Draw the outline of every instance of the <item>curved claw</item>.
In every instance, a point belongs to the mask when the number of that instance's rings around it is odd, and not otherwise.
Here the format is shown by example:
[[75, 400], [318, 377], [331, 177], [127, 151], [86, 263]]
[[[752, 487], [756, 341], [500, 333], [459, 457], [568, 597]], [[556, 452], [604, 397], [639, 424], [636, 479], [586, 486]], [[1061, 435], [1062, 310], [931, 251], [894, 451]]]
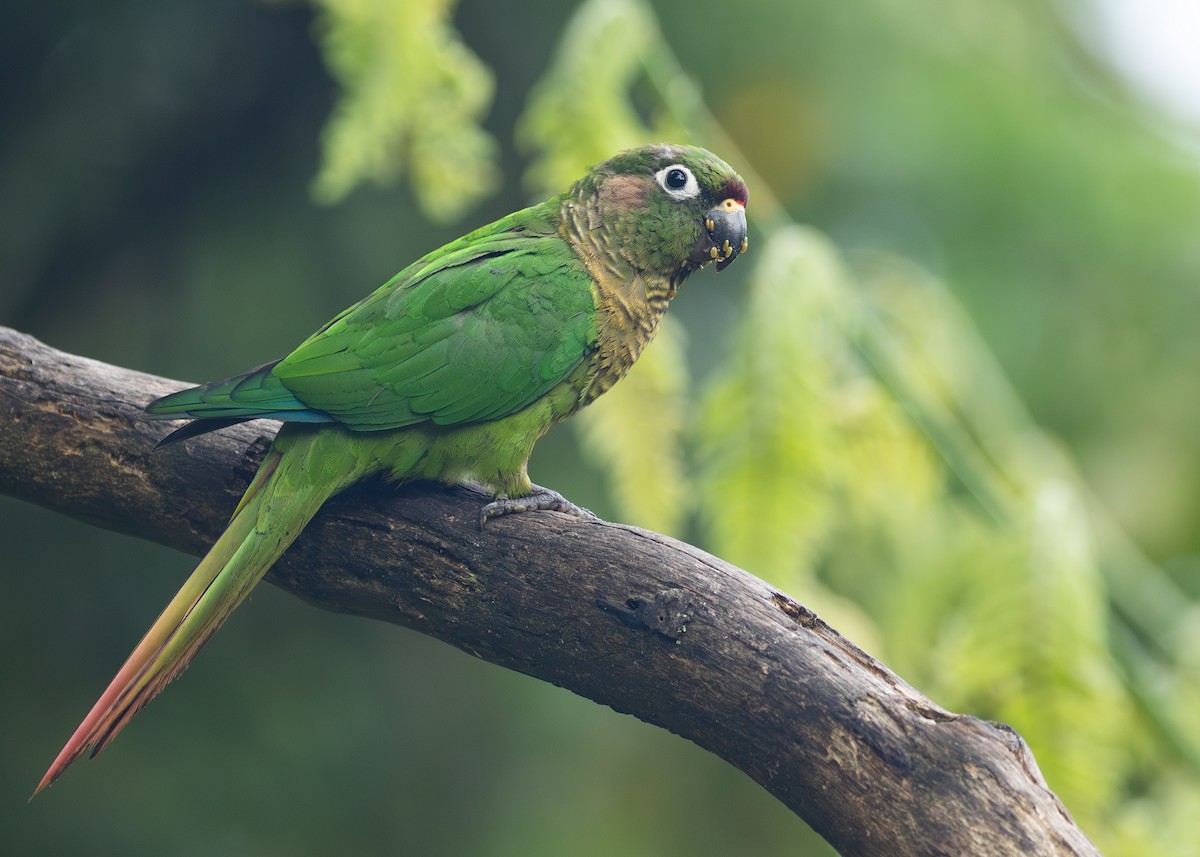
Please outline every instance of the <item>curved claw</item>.
[[530, 511], [555, 511], [585, 520], [599, 520], [597, 516], [588, 510], [573, 504], [556, 491], [534, 485], [530, 494], [515, 498], [501, 497], [485, 505], [480, 512], [479, 526], [481, 530], [490, 518]]

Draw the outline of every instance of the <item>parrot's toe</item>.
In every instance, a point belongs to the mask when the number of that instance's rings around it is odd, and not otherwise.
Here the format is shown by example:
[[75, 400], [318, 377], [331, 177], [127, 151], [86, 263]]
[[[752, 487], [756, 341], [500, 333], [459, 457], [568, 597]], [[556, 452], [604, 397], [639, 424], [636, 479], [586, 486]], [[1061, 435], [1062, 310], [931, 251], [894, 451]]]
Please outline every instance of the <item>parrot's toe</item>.
[[587, 509], [574, 504], [555, 491], [535, 485], [529, 495], [514, 498], [502, 497], [486, 505], [481, 509], [479, 523], [481, 530], [489, 519], [506, 515], [530, 511], [555, 511], [585, 520], [599, 520], [597, 516]]

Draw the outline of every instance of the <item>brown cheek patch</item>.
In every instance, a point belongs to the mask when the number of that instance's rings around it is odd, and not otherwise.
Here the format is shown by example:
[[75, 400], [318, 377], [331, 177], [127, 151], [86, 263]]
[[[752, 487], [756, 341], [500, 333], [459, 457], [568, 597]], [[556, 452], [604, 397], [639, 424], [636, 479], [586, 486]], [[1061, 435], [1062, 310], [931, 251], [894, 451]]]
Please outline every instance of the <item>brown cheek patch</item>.
[[604, 208], [615, 208], [621, 210], [630, 210], [642, 207], [646, 194], [649, 189], [649, 179], [645, 177], [624, 175], [611, 177], [605, 180], [600, 189], [599, 193], [601, 204]]

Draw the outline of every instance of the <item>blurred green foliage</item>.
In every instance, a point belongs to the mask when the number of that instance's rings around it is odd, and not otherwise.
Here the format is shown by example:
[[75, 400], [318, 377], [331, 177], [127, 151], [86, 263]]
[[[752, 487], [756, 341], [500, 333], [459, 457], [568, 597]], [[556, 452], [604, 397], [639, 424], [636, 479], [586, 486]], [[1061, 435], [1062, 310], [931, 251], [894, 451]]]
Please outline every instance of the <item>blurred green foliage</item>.
[[[537, 449], [532, 475], [604, 515], [684, 536], [788, 590], [946, 707], [1011, 723], [1029, 742], [1047, 779], [1106, 855], [1195, 855], [1200, 837], [1200, 738], [1192, 715], [1199, 703], [1200, 399], [1197, 395], [1200, 169], [1076, 35], [1081, 3], [771, 2], [740, 9], [692, 0], [503, 4], [438, 0], [161, 4], [131, 1], [108, 8], [49, 4], [0, 35], [0, 72], [14, 96], [0, 111], [0, 319], [66, 349], [179, 377], [220, 377], [283, 353], [318, 323], [439, 242], [556, 188], [620, 147], [671, 138], [708, 145], [741, 170], [751, 186], [751, 253], [727, 272], [695, 276], [631, 377]], [[0, 842], [15, 853], [231, 853], [626, 854], [829, 853], [800, 823], [743, 777], [688, 745], [552, 688], [484, 666], [406, 632], [341, 620], [261, 591], [164, 700], [107, 754], [25, 809], [21, 802], [84, 706], [166, 598], [191, 561], [4, 501], [1, 511], [0, 639], [6, 658]], [[365, 186], [405, 174], [412, 195]]]
[[391, 0], [315, 0], [320, 9], [318, 39], [327, 66], [343, 88], [334, 113], [325, 130], [323, 164], [314, 188], [319, 199], [337, 203], [362, 180], [390, 181], [407, 163], [414, 191], [425, 214], [438, 220], [452, 222], [497, 188], [493, 139], [478, 124], [490, 102], [494, 84], [489, 70], [460, 40], [448, 20], [452, 1], [398, 2]]

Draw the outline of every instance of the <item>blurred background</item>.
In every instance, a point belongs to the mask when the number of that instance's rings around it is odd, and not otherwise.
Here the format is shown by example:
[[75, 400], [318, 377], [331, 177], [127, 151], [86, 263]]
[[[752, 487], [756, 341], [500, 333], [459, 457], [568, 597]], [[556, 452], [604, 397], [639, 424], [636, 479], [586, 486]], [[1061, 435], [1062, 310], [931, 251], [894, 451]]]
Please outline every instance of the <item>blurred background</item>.
[[[538, 445], [531, 475], [604, 516], [662, 530], [701, 545], [786, 589], [945, 707], [1011, 723], [1029, 742], [1049, 782], [1106, 855], [1200, 854], [1200, 610], [1200, 293], [1199, 22], [1179, 0], [947, 0], [719, 3], [697, 0], [489, 3], [481, 0], [61, 2], [0, 11], [0, 321], [77, 354], [184, 380], [218, 378], [277, 357], [423, 252], [557, 189], [620, 147], [666, 139], [707, 145], [744, 173], [750, 187], [751, 253], [718, 277], [710, 269], [689, 280], [653, 350], [607, 398]], [[805, 825], [743, 775], [678, 737], [399, 628], [324, 613], [263, 586], [178, 683], [105, 753], [26, 806], [37, 778], [195, 560], [0, 497], [0, 732], [0, 851], [16, 854], [241, 854], [618, 855], [831, 854]]]

